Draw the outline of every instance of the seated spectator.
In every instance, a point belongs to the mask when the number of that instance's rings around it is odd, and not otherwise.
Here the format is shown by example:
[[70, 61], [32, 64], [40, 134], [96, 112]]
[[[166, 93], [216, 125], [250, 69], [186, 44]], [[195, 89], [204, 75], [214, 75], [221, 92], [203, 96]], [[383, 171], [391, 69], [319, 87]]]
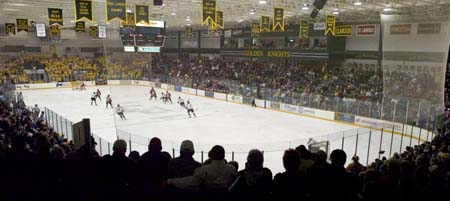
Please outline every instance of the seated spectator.
[[299, 170], [304, 172], [305, 173], [310, 169], [314, 162], [311, 158], [311, 152], [307, 150], [305, 146], [303, 145], [301, 145], [297, 147], [296, 150], [299, 154], [301, 158], [301, 162], [299, 166]]
[[238, 176], [232, 185], [230, 186], [229, 191], [235, 195], [234, 199], [243, 200], [257, 200], [261, 201], [264, 200], [268, 200], [271, 192], [272, 184], [272, 172], [268, 169], [263, 167], [264, 158], [262, 152], [258, 150], [254, 149], [249, 152], [247, 159], [246, 168], [238, 173]]
[[219, 195], [223, 195], [227, 190], [236, 177], [237, 173], [236, 169], [232, 166], [226, 163], [224, 159], [225, 154], [225, 150], [222, 146], [216, 145], [210, 151], [208, 155], [211, 163], [202, 166], [196, 169], [193, 176], [181, 178], [171, 179], [168, 180], [168, 184], [176, 187], [182, 189], [199, 189], [204, 191], [206, 196], [217, 193], [215, 198], [222, 199]]
[[239, 169], [239, 163], [236, 161], [231, 161], [227, 163], [231, 165], [234, 167], [235, 167], [236, 171], [240, 170]]
[[365, 168], [359, 161], [359, 157], [355, 155], [355, 156], [352, 157], [352, 161], [354, 161], [348, 165], [346, 169], [347, 169], [347, 171], [355, 175], [359, 175], [359, 173], [365, 170]]
[[283, 159], [283, 164], [286, 171], [282, 173], [278, 173], [274, 178], [273, 183], [273, 196], [274, 200], [289, 200], [293, 198], [297, 200], [302, 200], [306, 199], [307, 193], [307, 185], [306, 176], [303, 172], [299, 171], [299, 166], [301, 162], [301, 158], [297, 151], [293, 150], [294, 149], [289, 149], [284, 152]]
[[330, 154], [331, 164], [329, 171], [330, 174], [328, 179], [323, 182], [327, 182], [330, 188], [330, 193], [327, 195], [332, 197], [329, 198], [333, 198], [341, 200], [357, 200], [357, 192], [359, 191], [359, 187], [356, 178], [346, 171], [344, 167], [347, 158], [346, 154], [343, 150], [337, 149]]
[[193, 144], [191, 140], [186, 140], [181, 143], [180, 152], [180, 156], [171, 160], [170, 161], [168, 165], [168, 178], [179, 178], [184, 177], [191, 176], [194, 174], [194, 170], [201, 166], [201, 163], [198, 162], [194, 160], [192, 156], [195, 153]]
[[133, 162], [137, 164], [139, 159], [140, 155], [138, 151], [131, 151], [128, 156], [129, 159], [133, 161]]

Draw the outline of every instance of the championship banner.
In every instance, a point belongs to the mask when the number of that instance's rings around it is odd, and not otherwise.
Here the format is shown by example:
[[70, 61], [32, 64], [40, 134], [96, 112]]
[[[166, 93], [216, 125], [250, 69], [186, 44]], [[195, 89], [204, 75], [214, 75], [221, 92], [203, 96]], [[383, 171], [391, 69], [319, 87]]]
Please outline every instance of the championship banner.
[[302, 38], [309, 38], [309, 25], [308, 21], [301, 21], [300, 26], [299, 37]]
[[352, 36], [352, 26], [350, 25], [346, 26], [336, 26], [335, 29], [335, 36]]
[[135, 20], [135, 24], [148, 25], [150, 24], [149, 19], [149, 6], [145, 5], [137, 5], [136, 3], [135, 8], [135, 17], [134, 15]]
[[94, 20], [93, 19], [92, 0], [75, 0], [75, 21], [78, 21], [84, 19], [90, 21]]
[[54, 8], [48, 8], [48, 11], [49, 25], [59, 24], [59, 25], [63, 26], [63, 11], [62, 9]]
[[336, 17], [332, 15], [327, 15], [326, 18], [326, 22], [325, 35], [328, 35], [328, 33], [331, 33], [332, 36], [336, 35], [335, 34], [335, 27]]
[[51, 25], [49, 26], [50, 34], [50, 35], [53, 39], [54, 40], [59, 40], [59, 39], [61, 36], [61, 32], [58, 25]]
[[192, 27], [190, 26], [186, 26], [185, 33], [186, 38], [191, 39], [192, 37]]
[[127, 25], [134, 26], [135, 24], [135, 14], [133, 13], [127, 13], [126, 17], [126, 21]]
[[260, 27], [260, 32], [269, 32], [270, 30], [270, 17], [268, 16], [261, 16]]
[[216, 14], [216, 0], [202, 0], [202, 20], [201, 25], [204, 26], [208, 21], [211, 28], [211, 24], [215, 24]]
[[259, 23], [252, 23], [251, 34], [251, 36], [258, 36], [260, 32], [260, 28], [259, 25], [260, 27]]
[[23, 31], [28, 32], [28, 20], [26, 19], [16, 19], [17, 28], [17, 32]]
[[84, 21], [78, 21], [77, 23], [76, 21], [75, 27], [75, 31], [78, 32], [86, 32], [85, 23]]
[[282, 8], [274, 8], [273, 23], [272, 31], [279, 31], [283, 32], [284, 30], [284, 9]]
[[219, 29], [223, 29], [224, 27], [223, 11], [216, 11], [215, 26], [215, 27]]
[[127, 14], [126, 9], [126, 0], [106, 0], [106, 5], [107, 21], [110, 21], [116, 18], [117, 18], [122, 21], [126, 21]]
[[6, 35], [7, 35], [11, 34], [16, 35], [16, 31], [15, 24], [13, 23], [5, 23], [5, 29]]
[[90, 36], [93, 38], [98, 38], [98, 27], [96, 26], [90, 26], [89, 31]]

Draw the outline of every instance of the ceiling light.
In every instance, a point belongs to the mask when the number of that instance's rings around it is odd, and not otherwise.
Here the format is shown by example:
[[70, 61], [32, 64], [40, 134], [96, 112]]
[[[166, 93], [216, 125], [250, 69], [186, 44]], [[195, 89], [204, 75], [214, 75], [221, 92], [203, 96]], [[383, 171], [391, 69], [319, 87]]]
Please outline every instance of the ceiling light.
[[75, 21], [74, 20], [70, 20], [70, 23], [74, 23]]
[[20, 6], [24, 7], [25, 6], [30, 6], [28, 4], [18, 3], [12, 3], [7, 5], [12, 6]]
[[185, 21], [191, 21], [188, 17]]
[[132, 10], [131, 9], [127, 9], [126, 12], [128, 13], [132, 13]]
[[4, 11], [17, 11], [18, 9], [7, 8], [3, 8]]
[[243, 19], [239, 19], [238, 22], [240, 23], [244, 21]]
[[191, 24], [189, 23], [187, 24], [185, 25], [187, 26], [191, 26]]
[[251, 12], [248, 14], [253, 15], [256, 13], [254, 11], [249, 11]]
[[332, 14], [335, 15], [339, 15], [339, 12], [337, 11], [333, 11]]
[[358, 6], [362, 5], [362, 2], [360, 0], [356, 0], [358, 1], [354, 2], [354, 5]]
[[259, 3], [260, 4], [262, 4], [263, 5], [267, 3], [268, 2], [264, 0], [260, 0]]
[[171, 15], [174, 16], [177, 14], [174, 12], [172, 12]]
[[307, 4], [304, 4], [302, 8], [302, 10], [309, 10], [309, 8]]

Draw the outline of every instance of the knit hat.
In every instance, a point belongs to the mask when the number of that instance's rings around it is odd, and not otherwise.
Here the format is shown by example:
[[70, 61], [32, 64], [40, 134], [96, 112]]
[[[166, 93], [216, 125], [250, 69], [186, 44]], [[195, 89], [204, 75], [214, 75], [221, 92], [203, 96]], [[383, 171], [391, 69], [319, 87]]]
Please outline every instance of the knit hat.
[[150, 150], [148, 151], [161, 151], [162, 149], [161, 140], [159, 138], [155, 137], [151, 139], [149, 143], [148, 149]]
[[194, 153], [195, 149], [194, 151], [194, 146], [192, 141], [188, 140], [184, 140], [181, 144], [180, 149], [180, 151], [185, 152], [183, 151], [188, 152]]

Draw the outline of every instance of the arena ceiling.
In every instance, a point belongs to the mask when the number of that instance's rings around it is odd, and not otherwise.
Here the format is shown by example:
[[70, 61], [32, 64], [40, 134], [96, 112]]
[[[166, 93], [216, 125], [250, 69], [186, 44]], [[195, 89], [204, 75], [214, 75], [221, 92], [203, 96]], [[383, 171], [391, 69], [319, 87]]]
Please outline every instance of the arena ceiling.
[[[341, 21], [350, 22], [374, 22], [379, 21], [379, 13], [387, 8], [392, 12], [397, 12], [408, 15], [415, 16], [438, 16], [449, 15], [450, 7], [450, 0], [329, 0], [325, 6], [314, 21], [322, 21], [326, 13], [339, 12], [337, 19]], [[299, 19], [311, 19], [309, 16], [313, 8], [312, 4], [314, 0], [217, 0], [218, 10], [224, 11], [225, 27], [247, 26], [253, 22], [257, 22], [262, 14], [272, 16], [273, 11], [273, 7], [280, 7], [285, 8], [286, 23], [297, 23]], [[66, 26], [73, 26], [74, 22], [74, 0], [0, 0], [0, 21], [9, 22], [14, 22], [18, 18], [25, 18], [39, 22], [47, 22], [47, 8], [63, 8], [64, 22]], [[184, 26], [188, 25], [197, 26], [200, 24], [201, 12], [200, 13], [201, 0], [164, 0], [164, 6], [152, 6], [153, 0], [128, 0], [129, 9], [133, 9], [133, 4], [150, 4], [151, 20], [166, 20], [169, 29], [180, 29]], [[105, 0], [94, 0], [94, 24], [105, 24]], [[117, 28], [118, 22], [107, 23], [110, 28]], [[355, 5], [355, 2], [361, 2], [361, 5]]]

